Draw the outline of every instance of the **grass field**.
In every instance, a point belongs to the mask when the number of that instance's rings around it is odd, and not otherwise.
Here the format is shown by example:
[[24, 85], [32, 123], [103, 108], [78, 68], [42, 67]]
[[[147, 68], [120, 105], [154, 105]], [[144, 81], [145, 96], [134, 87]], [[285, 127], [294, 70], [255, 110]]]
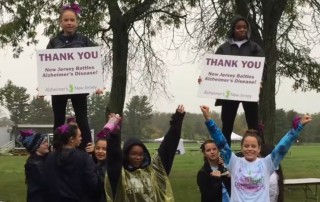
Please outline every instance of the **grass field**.
[[[202, 165], [202, 157], [200, 153], [197, 149], [199, 148], [199, 144], [185, 144], [187, 152], [183, 155], [178, 155], [176, 156], [170, 177], [176, 201], [179, 202], [198, 202], [200, 197], [198, 188], [196, 184], [196, 175], [198, 170]], [[11, 202], [25, 202], [26, 187], [24, 183], [24, 164], [27, 157], [23, 156], [0, 156], [0, 201]], [[320, 178], [320, 162], [319, 158], [320, 154], [320, 144], [314, 144], [312, 145], [307, 145], [293, 146], [288, 154], [282, 162], [284, 173], [286, 179], [293, 178], [307, 178], [311, 177]], [[293, 188], [287, 187], [285, 193], [285, 202], [300, 202], [305, 201], [303, 189], [299, 187]], [[148, 147], [151, 153], [155, 151], [159, 144], [148, 144]], [[234, 146], [233, 149], [238, 150], [238, 147]]]

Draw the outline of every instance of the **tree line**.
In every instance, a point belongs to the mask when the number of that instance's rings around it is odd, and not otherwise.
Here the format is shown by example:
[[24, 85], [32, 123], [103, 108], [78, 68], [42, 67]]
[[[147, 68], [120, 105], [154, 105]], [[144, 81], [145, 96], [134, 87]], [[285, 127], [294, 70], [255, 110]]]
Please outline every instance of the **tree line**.
[[[27, 92], [26, 88], [17, 86], [9, 80], [4, 87], [0, 88], [0, 106], [7, 109], [10, 113], [9, 118], [5, 117], [3, 112], [0, 121], [0, 126], [5, 126], [9, 124], [53, 124], [53, 114], [50, 102], [42, 97], [30, 96]], [[144, 140], [152, 140], [163, 136], [169, 128], [168, 124], [170, 120], [172, 113], [165, 113], [153, 111], [153, 107], [150, 103], [147, 96], [141, 96], [135, 95], [125, 104], [122, 132], [123, 140], [133, 136]], [[111, 93], [107, 92], [102, 95], [98, 95], [94, 94], [88, 95], [88, 115], [90, 126], [97, 133], [104, 125], [107, 118], [105, 115], [105, 106], [109, 101]], [[182, 128], [182, 138], [190, 140], [203, 140], [209, 138], [208, 133], [204, 124], [204, 120], [202, 114], [192, 113], [187, 113]], [[277, 109], [275, 115], [275, 134], [264, 134], [273, 137], [273, 143], [277, 143], [286, 132], [290, 129], [292, 121], [295, 115], [300, 113], [293, 110], [287, 111], [281, 109]], [[302, 142], [320, 142], [320, 138], [319, 134], [320, 128], [320, 113], [316, 113], [312, 115], [314, 120], [302, 133], [299, 140]], [[239, 114], [236, 118], [234, 128], [234, 132], [241, 135], [246, 131], [246, 122], [244, 114]], [[220, 113], [213, 112], [212, 116], [219, 126], [221, 127]], [[68, 102], [66, 115], [73, 116], [74, 114], [72, 107]]]
[[[229, 26], [230, 20], [236, 13], [246, 17], [250, 21], [252, 32], [252, 39], [262, 47], [266, 55], [267, 71], [267, 76], [262, 83], [263, 87], [260, 96], [260, 118], [265, 122], [268, 142], [273, 142], [273, 136], [276, 132], [276, 108], [275, 97], [277, 76], [287, 76], [295, 81], [293, 88], [305, 91], [313, 89], [320, 92], [320, 80], [319, 63], [315, 57], [310, 56], [312, 48], [318, 45], [320, 14], [320, 3], [315, 0], [283, 0], [279, 1], [261, 0], [257, 1], [239, 0], [226, 1], [222, 0], [211, 1], [199, 0], [169, 0], [165, 1], [153, 0], [136, 1], [120, 0], [97, 1], [85, 0], [79, 0], [82, 10], [80, 17], [81, 25], [78, 30], [90, 37], [95, 38], [103, 48], [105, 70], [112, 73], [112, 85], [109, 102], [105, 106], [106, 114], [112, 110], [122, 115], [124, 108], [126, 92], [128, 83], [134, 86], [138, 85], [147, 90], [149, 95], [167, 94], [168, 90], [166, 84], [166, 70], [163, 58], [154, 47], [158, 42], [157, 37], [161, 39], [162, 34], [171, 32], [168, 50], [176, 50], [190, 46], [190, 51], [195, 51], [199, 56], [206, 52], [214, 50], [224, 39]], [[65, 1], [49, 1], [9, 0], [0, 2], [0, 13], [6, 16], [0, 24], [0, 41], [3, 48], [7, 45], [13, 47], [13, 56], [18, 57], [23, 50], [23, 45], [33, 45], [38, 43], [38, 35], [53, 36], [59, 31], [59, 11]], [[38, 33], [37, 29], [41, 25], [46, 25], [42, 33]], [[136, 75], [135, 80], [131, 75]], [[75, 1], [70, 0], [69, 4]]]

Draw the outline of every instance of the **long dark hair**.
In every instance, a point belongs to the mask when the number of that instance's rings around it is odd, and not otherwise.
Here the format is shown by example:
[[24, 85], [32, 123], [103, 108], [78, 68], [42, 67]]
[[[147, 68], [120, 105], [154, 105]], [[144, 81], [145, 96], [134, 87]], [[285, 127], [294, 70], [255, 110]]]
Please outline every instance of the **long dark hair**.
[[[95, 147], [94, 149], [94, 153], [93, 151], [92, 157], [93, 161], [97, 164], [99, 163], [98, 159], [96, 158], [95, 151]], [[95, 146], [99, 141], [103, 141], [107, 142], [107, 139], [105, 138], [99, 138], [95, 141]], [[107, 152], [106, 154], [106, 159], [104, 161], [108, 160], [107, 159]]]
[[[210, 139], [209, 139], [207, 140], [206, 140], [201, 144], [200, 149], [203, 154], [204, 154], [205, 150], [205, 146], [210, 143], [214, 144], [217, 148], [218, 148], [218, 147], [215, 141]], [[208, 164], [208, 161], [206, 157], [204, 156], [203, 155], [204, 162], [207, 162]]]
[[69, 125], [65, 124], [55, 129], [53, 139], [53, 147], [55, 151], [60, 152], [62, 151], [63, 146], [68, 144], [70, 138], [72, 137], [76, 137], [77, 133], [78, 127], [77, 125], [71, 124]]

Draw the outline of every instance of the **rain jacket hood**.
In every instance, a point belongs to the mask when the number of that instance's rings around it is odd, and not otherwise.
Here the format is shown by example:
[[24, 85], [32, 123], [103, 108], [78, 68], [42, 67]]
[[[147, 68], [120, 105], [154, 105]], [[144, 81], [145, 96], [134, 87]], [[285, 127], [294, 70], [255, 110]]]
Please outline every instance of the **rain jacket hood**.
[[246, 22], [248, 29], [247, 34], [247, 38], [249, 41], [251, 34], [251, 28], [250, 24], [247, 19], [239, 15], [235, 15], [237, 16], [234, 16], [230, 24], [230, 28], [227, 34], [227, 40], [231, 41], [234, 37], [234, 32], [236, 23], [242, 20]]
[[[151, 161], [150, 153], [149, 152], [144, 144], [140, 140], [135, 138], [131, 138], [126, 141], [123, 147], [123, 155], [124, 159], [123, 164], [124, 168], [129, 171], [133, 171], [140, 168], [141, 169], [145, 168], [150, 165]], [[136, 145], [140, 146], [143, 148], [144, 152], [144, 159], [140, 167], [139, 168], [135, 168], [129, 164], [129, 160], [128, 158], [130, 149]]]
[[[170, 172], [176, 151], [181, 135], [181, 131], [184, 114], [176, 111], [170, 122], [170, 127], [158, 149], [151, 157], [149, 152], [144, 144], [140, 140], [132, 138], [125, 142], [125, 143], [121, 152], [121, 141], [118, 135], [109, 135], [107, 151], [108, 153], [108, 171], [105, 180], [105, 186], [106, 196], [115, 202], [174, 202], [174, 199], [168, 175]], [[135, 145], [138, 145], [142, 147], [144, 152], [144, 159], [141, 166], [138, 168], [134, 168], [129, 165], [128, 157], [130, 149]]]

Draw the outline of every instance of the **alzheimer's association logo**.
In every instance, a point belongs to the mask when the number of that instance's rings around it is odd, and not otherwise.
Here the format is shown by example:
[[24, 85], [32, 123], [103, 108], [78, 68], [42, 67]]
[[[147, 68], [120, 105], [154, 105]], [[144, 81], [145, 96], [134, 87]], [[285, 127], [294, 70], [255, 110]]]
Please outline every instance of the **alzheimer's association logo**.
[[73, 93], [74, 89], [74, 85], [72, 84], [70, 84], [69, 87], [69, 92], [72, 93]]
[[230, 96], [231, 92], [232, 91], [228, 90], [226, 91], [224, 96], [227, 98]]

